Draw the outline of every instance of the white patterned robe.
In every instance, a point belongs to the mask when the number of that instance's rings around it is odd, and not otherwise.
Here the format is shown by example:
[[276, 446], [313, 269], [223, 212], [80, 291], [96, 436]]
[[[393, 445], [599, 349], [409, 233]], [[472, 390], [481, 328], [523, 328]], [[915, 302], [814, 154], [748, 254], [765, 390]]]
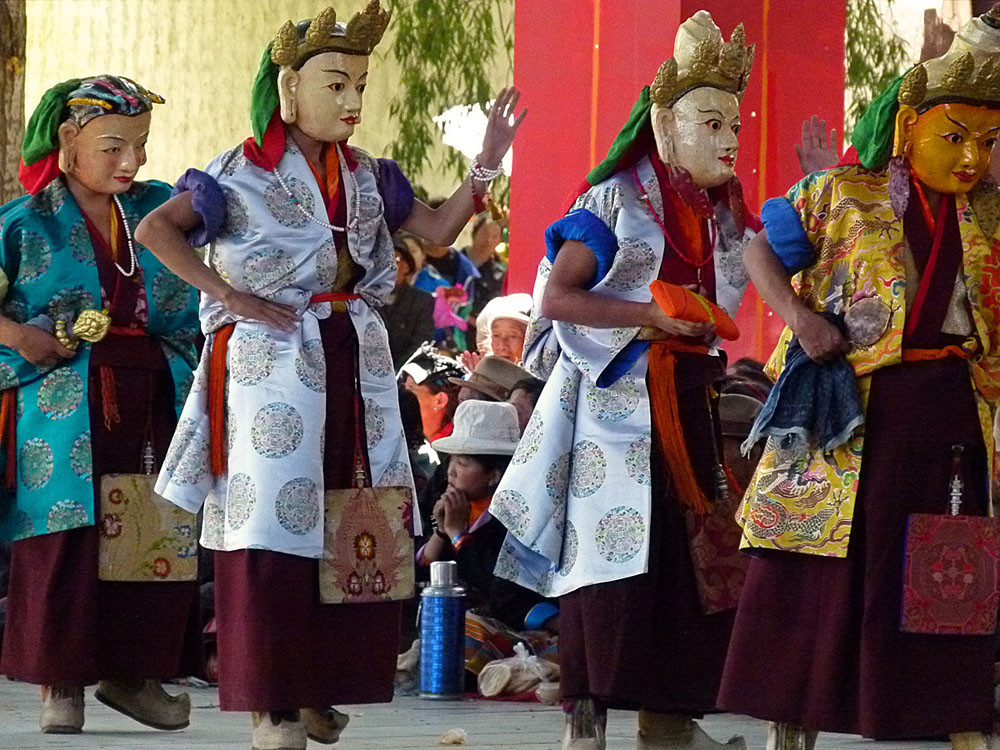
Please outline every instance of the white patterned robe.
[[[540, 264], [534, 291], [534, 311], [525, 343], [525, 367], [547, 382], [510, 465], [493, 498], [490, 510], [510, 531], [498, 558], [496, 574], [547, 596], [561, 596], [584, 586], [626, 578], [646, 572], [649, 547], [651, 491], [651, 418], [646, 378], [648, 354], [643, 352], [624, 375], [607, 388], [597, 386], [598, 379], [638, 333], [639, 328], [591, 328], [537, 317], [552, 263], [546, 257]], [[658, 276], [665, 245], [662, 231], [642, 199], [629, 168], [586, 191], [573, 206], [589, 210], [612, 230], [619, 244], [610, 271], [592, 287], [592, 291], [616, 299], [647, 303], [652, 298], [648, 287]], [[742, 261], [743, 248], [753, 233], [737, 234], [728, 209], [717, 209], [719, 229], [714, 258], [717, 301], [733, 316], [748, 281]], [[651, 163], [645, 157], [636, 165], [638, 176], [655, 210], [662, 217], [662, 198]]]
[[[337, 274], [337, 253], [331, 230], [306, 219], [271, 173], [246, 160], [240, 146], [215, 158], [206, 169], [225, 194], [227, 220], [208, 252], [209, 262], [232, 287], [294, 307], [304, 318], [291, 333], [280, 331], [258, 322], [237, 319], [213, 299], [203, 294], [200, 315], [207, 341], [196, 376], [155, 490], [177, 505], [195, 513], [204, 504], [203, 546], [215, 550], [262, 549], [315, 558], [323, 555], [323, 440], [343, 440], [348, 451], [355, 437], [325, 422], [326, 367], [353, 367], [352, 363], [325, 361], [318, 322], [331, 314], [330, 303], [309, 304], [312, 296], [329, 290]], [[400, 416], [397, 391], [385, 326], [373, 307], [384, 303], [395, 282], [396, 271], [392, 241], [384, 220], [375, 159], [353, 148], [358, 164], [356, 171], [341, 170], [347, 208], [347, 241], [352, 257], [365, 273], [353, 290], [362, 297], [346, 304], [360, 344], [360, 375], [371, 473], [374, 485], [413, 486]], [[235, 320], [235, 328], [229, 342], [226, 404], [229, 475], [214, 479], [210, 471], [207, 372], [214, 331]], [[322, 195], [304, 156], [290, 140], [277, 169], [304, 208], [318, 220], [328, 221]]]

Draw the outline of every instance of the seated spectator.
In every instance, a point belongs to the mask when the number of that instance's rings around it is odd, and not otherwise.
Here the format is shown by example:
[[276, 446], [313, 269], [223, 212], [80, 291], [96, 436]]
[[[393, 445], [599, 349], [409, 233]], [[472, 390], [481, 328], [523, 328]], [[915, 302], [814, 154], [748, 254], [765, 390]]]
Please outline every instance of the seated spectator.
[[432, 295], [411, 285], [411, 281], [416, 271], [416, 263], [412, 254], [404, 242], [396, 240], [395, 251], [397, 266], [397, 277], [395, 286], [389, 297], [387, 304], [379, 310], [385, 323], [394, 367], [397, 371], [424, 342], [433, 341], [435, 333], [433, 317], [434, 299]]
[[490, 355], [483, 358], [465, 379], [452, 377], [449, 381], [459, 387], [458, 399], [460, 403], [472, 399], [492, 401], [507, 401], [515, 385], [530, 375], [520, 367], [500, 357]]
[[431, 441], [451, 434], [453, 417], [458, 404], [458, 387], [449, 381], [450, 377], [463, 375], [465, 371], [458, 362], [428, 345], [424, 345], [418, 349], [400, 369], [400, 379], [403, 386], [418, 398], [423, 432], [427, 439]]
[[545, 382], [529, 374], [514, 383], [507, 401], [517, 409], [519, 429], [522, 436], [545, 384]]
[[[402, 424], [407, 444], [410, 464], [415, 488], [419, 496], [424, 490], [440, 464], [438, 456], [424, 435], [418, 397], [404, 386], [400, 384], [398, 393]], [[426, 526], [430, 521], [429, 517], [424, 520]]]
[[519, 440], [516, 411], [510, 404], [471, 400], [460, 404], [455, 416], [455, 430], [451, 436], [434, 441], [432, 445], [439, 452], [450, 454], [447, 487], [433, 506], [433, 516], [437, 527], [417, 553], [418, 564], [428, 566], [432, 561], [454, 559], [457, 563], [459, 577], [466, 588], [467, 603], [477, 618], [478, 627], [482, 627], [484, 619], [497, 621], [510, 631], [557, 629], [557, 610], [553, 603], [535, 593], [495, 576], [493, 572], [507, 529], [489, 513], [488, 509], [497, 486], [513, 454]]
[[479, 272], [480, 276], [474, 283], [473, 304], [470, 317], [477, 320], [483, 308], [488, 302], [501, 294], [507, 270], [507, 264], [500, 257], [497, 251], [503, 240], [503, 230], [501, 224], [494, 220], [489, 213], [482, 213], [474, 221], [472, 231], [472, 244], [463, 251]]
[[495, 298], [485, 305], [477, 321], [477, 350], [481, 356], [496, 355], [516, 364], [520, 364], [522, 357], [524, 340], [532, 307], [531, 295], [520, 293]]

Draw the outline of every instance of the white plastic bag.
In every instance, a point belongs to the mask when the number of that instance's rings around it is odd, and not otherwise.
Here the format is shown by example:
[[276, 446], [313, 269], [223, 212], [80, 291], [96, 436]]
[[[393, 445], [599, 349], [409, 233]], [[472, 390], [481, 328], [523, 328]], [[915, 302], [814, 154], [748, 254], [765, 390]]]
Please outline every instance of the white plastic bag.
[[543, 682], [553, 682], [559, 680], [559, 666], [530, 654], [523, 643], [519, 643], [514, 646], [515, 656], [490, 662], [483, 668], [478, 677], [478, 690], [484, 697], [492, 697], [500, 695], [516, 695], [533, 689]]

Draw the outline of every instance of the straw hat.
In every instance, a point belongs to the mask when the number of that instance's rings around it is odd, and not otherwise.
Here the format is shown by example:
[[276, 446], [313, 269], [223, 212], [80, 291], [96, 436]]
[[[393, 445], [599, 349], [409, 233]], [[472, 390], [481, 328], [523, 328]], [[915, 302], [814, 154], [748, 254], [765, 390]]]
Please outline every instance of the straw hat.
[[449, 377], [449, 382], [459, 386], [469, 388], [495, 401], [505, 401], [509, 396], [514, 386], [518, 381], [532, 376], [527, 371], [503, 358], [495, 355], [488, 355], [482, 359], [471, 374], [465, 379], [454, 377]]
[[518, 425], [517, 412], [514, 406], [506, 403], [477, 400], [468, 400], [459, 404], [454, 417], [454, 428], [451, 435], [434, 441], [431, 445], [435, 450], [446, 453], [473, 455], [513, 455], [520, 437]]

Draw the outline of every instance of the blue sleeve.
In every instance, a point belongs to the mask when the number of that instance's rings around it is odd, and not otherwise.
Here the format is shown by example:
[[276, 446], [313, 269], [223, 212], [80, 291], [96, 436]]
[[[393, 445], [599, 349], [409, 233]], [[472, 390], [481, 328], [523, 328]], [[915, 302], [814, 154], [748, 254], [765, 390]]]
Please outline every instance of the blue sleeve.
[[764, 204], [761, 213], [761, 218], [768, 241], [789, 274], [793, 275], [810, 266], [815, 258], [815, 250], [808, 238], [796, 211], [787, 198], [780, 197], [767, 200]]
[[598, 377], [595, 384], [600, 388], [607, 388], [613, 385], [632, 368], [635, 363], [649, 348], [649, 342], [633, 340], [620, 350]]
[[192, 207], [200, 215], [202, 222], [187, 233], [188, 242], [194, 247], [201, 247], [213, 241], [220, 233], [226, 217], [226, 203], [224, 194], [215, 179], [205, 172], [195, 169], [189, 169], [178, 179], [171, 195], [176, 195], [186, 192], [192, 192]]
[[381, 158], [377, 159], [379, 172], [378, 179], [379, 191], [383, 199], [384, 211], [384, 217], [390, 234], [395, 233], [405, 221], [411, 212], [415, 198], [412, 186], [395, 161]]
[[548, 227], [545, 233], [546, 249], [546, 257], [553, 263], [558, 252], [565, 241], [577, 241], [583, 243], [594, 252], [597, 262], [597, 270], [591, 286], [600, 282], [611, 269], [618, 246], [617, 238], [604, 222], [591, 212], [585, 209], [576, 209]]

